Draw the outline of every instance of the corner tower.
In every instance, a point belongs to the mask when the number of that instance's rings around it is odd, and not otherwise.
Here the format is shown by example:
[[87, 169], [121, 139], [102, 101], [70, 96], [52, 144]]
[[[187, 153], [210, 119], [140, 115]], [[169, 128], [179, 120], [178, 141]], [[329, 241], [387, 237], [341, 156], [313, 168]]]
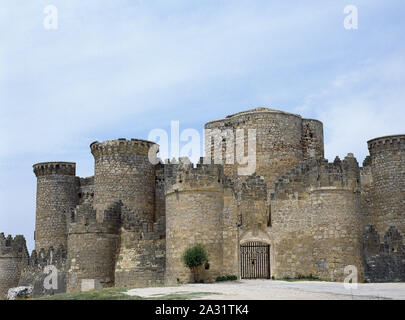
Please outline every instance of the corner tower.
[[76, 179], [75, 175], [76, 164], [71, 162], [45, 162], [36, 164], [33, 167], [37, 180], [36, 213], [35, 240], [35, 248], [38, 252], [42, 247], [46, 250], [52, 247], [67, 246], [67, 222], [66, 218], [67, 214], [76, 207], [78, 199], [77, 200]]

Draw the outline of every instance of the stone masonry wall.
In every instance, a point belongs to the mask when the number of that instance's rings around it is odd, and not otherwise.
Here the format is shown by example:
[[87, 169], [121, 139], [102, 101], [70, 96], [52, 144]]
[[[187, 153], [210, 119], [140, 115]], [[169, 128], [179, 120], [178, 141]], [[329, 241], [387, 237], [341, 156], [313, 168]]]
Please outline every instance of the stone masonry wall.
[[[49, 295], [66, 292], [66, 278], [67, 268], [66, 264], [67, 258], [67, 249], [61, 246], [55, 250], [53, 247], [46, 251], [42, 249], [37, 253], [34, 249], [27, 263], [23, 270], [18, 286], [32, 286], [33, 290], [32, 294], [34, 298]], [[55, 283], [52, 282], [56, 279]]]
[[151, 230], [150, 225], [147, 221], [137, 218], [126, 208], [122, 212], [122, 219], [123, 219], [120, 237], [120, 246], [115, 269], [115, 287], [125, 287], [129, 286], [133, 287], [161, 285], [164, 283], [165, 257], [166, 246], [165, 235], [165, 217], [163, 216], [154, 224]]
[[9, 289], [17, 286], [20, 278], [22, 269], [26, 263], [26, 260], [28, 256], [28, 252], [26, 247], [26, 243], [24, 237], [20, 235], [18, 235], [13, 239], [10, 234], [6, 239], [4, 233], [0, 233], [0, 300], [7, 299], [7, 294]]

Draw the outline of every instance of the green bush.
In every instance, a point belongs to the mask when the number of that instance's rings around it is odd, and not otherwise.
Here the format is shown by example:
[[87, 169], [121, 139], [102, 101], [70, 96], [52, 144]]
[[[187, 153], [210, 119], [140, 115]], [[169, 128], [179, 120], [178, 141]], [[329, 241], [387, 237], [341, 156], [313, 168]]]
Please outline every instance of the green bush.
[[190, 248], [185, 251], [183, 257], [182, 256], [184, 265], [192, 271], [194, 276], [194, 280], [195, 282], [199, 282], [199, 267], [200, 267], [206, 263], [208, 263], [208, 258], [207, 254], [205, 250], [202, 246], [198, 244]]
[[237, 276], [233, 275], [227, 275], [225, 276], [220, 276], [216, 278], [216, 282], [229, 281], [233, 281], [237, 280]]

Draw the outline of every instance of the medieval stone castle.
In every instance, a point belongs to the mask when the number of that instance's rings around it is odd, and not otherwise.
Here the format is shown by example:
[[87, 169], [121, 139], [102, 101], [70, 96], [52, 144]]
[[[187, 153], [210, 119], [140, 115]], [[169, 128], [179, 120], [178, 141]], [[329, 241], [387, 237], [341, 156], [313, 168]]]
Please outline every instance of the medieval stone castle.
[[[324, 158], [323, 124], [318, 120], [305, 119], [298, 115], [266, 108], [257, 108], [207, 123], [204, 129], [230, 130], [235, 133], [238, 129], [256, 129], [256, 171], [250, 176], [237, 175], [239, 164], [219, 164], [214, 162], [214, 151], [220, 149], [224, 159], [235, 151], [227, 146], [228, 139], [206, 139], [207, 158], [194, 165], [182, 160], [152, 164], [147, 155], [156, 146], [153, 142], [136, 139], [122, 139], [91, 143], [90, 148], [95, 160], [94, 177], [82, 178], [76, 176], [75, 163], [63, 162], [38, 163], [33, 166], [37, 181], [35, 249], [29, 256], [23, 236], [10, 237], [0, 233], [0, 295], [2, 299], [10, 287], [32, 285], [35, 296], [80, 290], [83, 282], [92, 279], [104, 287], [171, 285], [192, 281], [191, 272], [183, 266], [182, 257], [185, 250], [195, 244], [204, 245], [210, 259], [201, 269], [201, 280], [214, 281], [218, 276], [235, 275], [239, 278], [275, 278], [310, 276], [336, 281], [344, 281], [346, 266], [357, 267], [359, 281], [381, 282], [405, 280], [405, 135], [376, 138], [368, 142], [369, 155], [360, 167], [352, 153], [331, 163]], [[51, 265], [57, 269], [57, 288], [44, 288], [45, 267]]]

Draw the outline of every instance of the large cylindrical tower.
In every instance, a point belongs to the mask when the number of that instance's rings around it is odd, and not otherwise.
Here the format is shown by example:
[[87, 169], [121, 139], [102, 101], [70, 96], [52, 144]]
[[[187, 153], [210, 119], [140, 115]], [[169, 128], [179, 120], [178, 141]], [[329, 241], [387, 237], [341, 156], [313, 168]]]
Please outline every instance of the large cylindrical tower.
[[100, 214], [112, 204], [121, 200], [125, 206], [138, 216], [146, 219], [152, 223], [154, 219], [155, 169], [154, 165], [149, 160], [148, 155], [149, 151], [152, 146], [156, 147], [155, 143], [149, 141], [136, 139], [127, 140], [125, 139], [120, 139], [101, 142], [93, 142], [90, 147], [95, 160], [94, 191], [94, 207]]
[[[255, 171], [257, 175], [263, 176], [270, 193], [278, 179], [292, 167], [297, 164], [306, 157], [323, 157], [323, 126], [321, 122], [315, 120], [303, 119], [298, 115], [267, 108], [258, 108], [228, 116], [224, 119], [208, 122], [205, 126], [205, 153], [216, 160], [218, 151], [222, 149], [222, 159], [225, 164], [225, 175], [238, 174], [238, 168], [242, 168], [246, 165], [241, 165], [236, 158], [238, 154], [237, 145], [244, 146], [245, 157], [248, 155], [248, 138], [249, 130], [256, 129], [256, 156]], [[242, 133], [237, 134], [237, 129], [243, 129]], [[233, 147], [228, 148], [228, 143], [234, 143]], [[229, 159], [233, 159], [234, 164], [229, 164]], [[233, 136], [229, 140], [229, 133]]]
[[384, 235], [390, 227], [396, 227], [405, 237], [405, 212], [404, 208], [405, 200], [405, 135], [398, 135], [378, 138], [368, 141], [368, 146], [371, 157], [371, 167], [373, 190], [373, 200], [372, 198], [373, 211], [370, 222], [375, 228], [380, 235]]
[[213, 281], [223, 273], [223, 249], [222, 216], [224, 201], [223, 180], [223, 171], [221, 165], [209, 165], [198, 164], [196, 168], [191, 165], [180, 164], [178, 165], [166, 165], [165, 169], [166, 189], [166, 263], [165, 284], [173, 284], [193, 281], [192, 274], [184, 265], [182, 259], [185, 250], [197, 244], [203, 245], [208, 255], [209, 264], [201, 268], [200, 280], [207, 281]]
[[36, 164], [33, 166], [37, 181], [36, 212], [35, 243], [35, 248], [38, 252], [42, 247], [46, 250], [52, 246], [55, 248], [61, 245], [66, 248], [67, 244], [67, 223], [66, 216], [77, 204], [78, 198], [77, 193], [75, 171], [76, 163], [66, 162], [46, 162]]

